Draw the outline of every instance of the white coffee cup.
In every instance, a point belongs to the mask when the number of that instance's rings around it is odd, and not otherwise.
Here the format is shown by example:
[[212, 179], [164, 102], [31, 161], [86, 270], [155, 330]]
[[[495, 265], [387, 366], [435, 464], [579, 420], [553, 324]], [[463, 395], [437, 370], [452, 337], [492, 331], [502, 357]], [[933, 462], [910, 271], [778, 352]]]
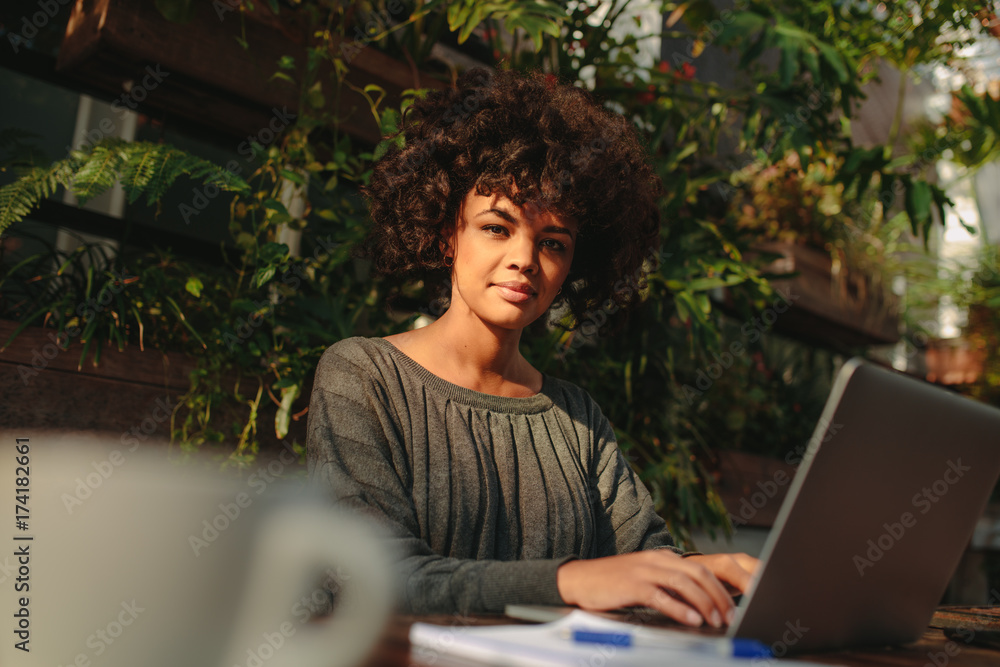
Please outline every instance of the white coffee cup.
[[[391, 569], [374, 534], [359, 520], [291, 490], [265, 471], [242, 479], [217, 474], [218, 463], [180, 465], [149, 454], [151, 445], [133, 452], [117, 443], [35, 432], [31, 434], [0, 433], [0, 488], [7, 488], [9, 505], [17, 489], [29, 512], [8, 512], [0, 536], [0, 665], [9, 666], [214, 667], [345, 667], [362, 661], [381, 632], [392, 605]], [[326, 618], [312, 618], [309, 610], [325, 597], [321, 584], [332, 577], [337, 592], [334, 613]]]

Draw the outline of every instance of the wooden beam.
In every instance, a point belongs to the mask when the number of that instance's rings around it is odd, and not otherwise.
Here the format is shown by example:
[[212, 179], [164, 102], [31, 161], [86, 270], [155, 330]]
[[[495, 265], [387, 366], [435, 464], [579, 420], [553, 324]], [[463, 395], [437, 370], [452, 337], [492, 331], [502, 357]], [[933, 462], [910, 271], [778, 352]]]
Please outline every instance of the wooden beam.
[[[96, 366], [92, 362], [93, 348], [84, 363], [80, 366], [82, 347], [79, 339], [58, 338], [54, 329], [38, 327], [28, 327], [15, 338], [8, 347], [0, 351], [0, 364], [5, 364], [4, 372], [12, 373], [21, 378], [27, 376], [30, 380], [49, 370], [113, 380], [126, 380], [135, 384], [186, 391], [190, 385], [188, 374], [197, 367], [195, 361], [182, 355], [165, 355], [155, 350], [140, 351], [137, 346], [127, 348], [122, 352], [110, 346], [102, 350], [100, 364]], [[19, 324], [0, 319], [0, 345], [4, 345]], [[57, 343], [68, 343], [68, 349], [62, 349]]]
[[50, 199], [44, 199], [28, 217], [33, 220], [109, 238], [129, 246], [150, 251], [158, 248], [182, 253], [186, 259], [198, 260], [217, 265], [225, 261], [227, 250], [237, 256], [240, 251], [233, 246], [199, 239], [167, 229], [157, 228], [143, 222], [114, 217]]
[[789, 306], [773, 323], [775, 331], [793, 336], [814, 344], [821, 344], [843, 351], [860, 346], [894, 343], [900, 339], [899, 327], [898, 300], [881, 285], [870, 285], [865, 276], [846, 266], [835, 271], [828, 253], [797, 244], [783, 243], [768, 243], [757, 246], [759, 250], [783, 255], [764, 271], [775, 274], [798, 273], [791, 278], [771, 279], [772, 285], [786, 295]]
[[[134, 344], [122, 351], [109, 347], [103, 348], [99, 365], [92, 364], [92, 352], [78, 369], [82, 346], [78, 338], [69, 340], [68, 349], [61, 349], [54, 329], [28, 327], [14, 339], [10, 346], [0, 352], [0, 429], [46, 429], [108, 432], [114, 434], [127, 434], [133, 427], [146, 425], [142, 432], [148, 437], [169, 438], [169, 420], [155, 420], [152, 425], [147, 420], [163, 413], [163, 405], [173, 406], [190, 388], [189, 374], [198, 366], [194, 358], [178, 353], [165, 354], [155, 350], [140, 351]], [[258, 414], [258, 439], [263, 450], [279, 451], [281, 444], [275, 435], [273, 426], [277, 407], [265, 396]], [[231, 400], [214, 412], [215, 422], [223, 427], [246, 420], [250, 412], [246, 405]], [[305, 442], [306, 414], [291, 422], [287, 441]], [[19, 324], [0, 319], [0, 346], [6, 341]], [[311, 380], [293, 410], [297, 413], [307, 406], [311, 390]], [[234, 385], [238, 375], [231, 373], [222, 381]], [[254, 378], [244, 378], [257, 391]], [[229, 445], [235, 446], [235, 438], [229, 437]]]
[[[300, 81], [312, 38], [301, 11], [287, 9], [277, 18], [262, 6], [242, 17], [238, 11], [216, 12], [215, 3], [197, 3], [196, 18], [184, 25], [173, 23], [162, 17], [152, 3], [117, 0], [78, 0], [72, 13], [57, 64], [59, 69], [122, 98], [125, 103], [141, 102], [145, 109], [157, 109], [202, 123], [237, 139], [255, 135], [275, 126], [274, 117], [299, 112], [299, 88], [274, 77], [281, 56], [293, 56], [296, 68], [286, 73]], [[399, 105], [403, 89], [418, 87], [445, 88], [445, 84], [420, 73], [364, 44], [348, 42], [345, 53], [351, 53], [347, 82], [360, 90], [370, 83], [381, 87], [388, 93], [382, 105]], [[381, 139], [380, 130], [363, 95], [344, 84], [340, 90], [339, 111], [342, 130], [372, 146]], [[324, 64], [319, 80], [331, 81], [332, 65]], [[248, 50], [239, 44], [245, 34]], [[333, 104], [331, 89], [324, 90]], [[339, 53], [339, 41], [332, 46]]]

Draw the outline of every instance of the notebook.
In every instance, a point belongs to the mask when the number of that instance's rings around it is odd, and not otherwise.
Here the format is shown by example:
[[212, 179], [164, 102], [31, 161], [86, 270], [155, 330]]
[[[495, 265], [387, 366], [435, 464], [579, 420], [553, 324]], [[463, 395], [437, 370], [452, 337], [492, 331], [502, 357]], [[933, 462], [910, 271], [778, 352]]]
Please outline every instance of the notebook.
[[[411, 656], [415, 663], [429, 665], [455, 665], [484, 664], [514, 667], [577, 667], [589, 665], [606, 665], [610, 667], [683, 666], [694, 664], [712, 667], [743, 667], [771, 661], [769, 655], [748, 659], [748, 654], [733, 650], [733, 642], [720, 637], [700, 637], [683, 631], [641, 627], [579, 610], [572, 610], [557, 620], [539, 625], [503, 625], [480, 627], [460, 625], [442, 626], [418, 622], [412, 625], [409, 634], [412, 647]], [[817, 664], [783, 660], [782, 665], [805, 667]]]

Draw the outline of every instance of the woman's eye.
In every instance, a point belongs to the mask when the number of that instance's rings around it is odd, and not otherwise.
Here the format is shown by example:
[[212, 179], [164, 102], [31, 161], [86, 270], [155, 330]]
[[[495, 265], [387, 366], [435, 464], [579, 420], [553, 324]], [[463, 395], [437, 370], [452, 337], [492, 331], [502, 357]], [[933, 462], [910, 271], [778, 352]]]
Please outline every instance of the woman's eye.
[[506, 229], [500, 225], [486, 225], [482, 229], [492, 235], [502, 235], [506, 233]]
[[561, 251], [565, 250], [566, 246], [561, 242], [554, 239], [547, 239], [543, 241], [543, 245], [551, 249]]

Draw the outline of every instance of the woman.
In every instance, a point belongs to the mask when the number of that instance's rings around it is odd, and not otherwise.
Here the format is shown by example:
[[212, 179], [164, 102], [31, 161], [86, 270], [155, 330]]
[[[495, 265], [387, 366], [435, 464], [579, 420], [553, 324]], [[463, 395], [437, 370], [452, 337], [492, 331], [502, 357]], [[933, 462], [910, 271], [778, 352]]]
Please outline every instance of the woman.
[[585, 390], [534, 370], [518, 349], [522, 331], [558, 303], [580, 322], [589, 308], [623, 308], [637, 299], [635, 285], [622, 279], [635, 275], [659, 240], [658, 183], [628, 122], [596, 105], [585, 92], [545, 77], [475, 71], [463, 75], [456, 89], [431, 94], [408, 109], [401, 134], [404, 140], [378, 162], [366, 191], [374, 225], [366, 246], [376, 268], [386, 274], [450, 277], [451, 295], [449, 309], [429, 326], [381, 339], [350, 338], [329, 348], [319, 364], [309, 415], [309, 465], [311, 477], [330, 488], [338, 501], [373, 517], [392, 534], [403, 582], [403, 610], [411, 613], [501, 611], [509, 603], [570, 604], [595, 610], [646, 604], [687, 625], [728, 624], [734, 611], [730, 591], [744, 591], [756, 561], [745, 555], [681, 554], [654, 508], [649, 494], [623, 459], [608, 421]]

